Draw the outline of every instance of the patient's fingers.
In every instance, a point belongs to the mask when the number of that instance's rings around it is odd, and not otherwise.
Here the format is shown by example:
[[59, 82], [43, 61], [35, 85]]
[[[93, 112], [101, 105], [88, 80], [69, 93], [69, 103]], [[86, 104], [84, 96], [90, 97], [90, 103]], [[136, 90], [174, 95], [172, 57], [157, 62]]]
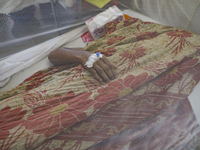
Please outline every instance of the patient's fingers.
[[100, 66], [96, 63], [94, 63], [93, 66], [94, 68], [105, 82], [108, 82], [106, 83], [110, 82], [110, 80], [106, 73], [105, 72], [101, 67], [102, 66]]
[[117, 74], [115, 70], [116, 69], [119, 67], [117, 66], [112, 63], [104, 56], [102, 59], [105, 64], [110, 68], [113, 74], [114, 78], [118, 77], [117, 76]]
[[102, 79], [98, 74], [95, 69], [91, 68], [87, 68], [87, 69], [95, 78], [97, 80], [101, 82], [104, 81]]
[[111, 68], [106, 64], [102, 61], [97, 61], [97, 64], [101, 67], [108, 77], [112, 80], [116, 77], [115, 76], [112, 71], [112, 68]]

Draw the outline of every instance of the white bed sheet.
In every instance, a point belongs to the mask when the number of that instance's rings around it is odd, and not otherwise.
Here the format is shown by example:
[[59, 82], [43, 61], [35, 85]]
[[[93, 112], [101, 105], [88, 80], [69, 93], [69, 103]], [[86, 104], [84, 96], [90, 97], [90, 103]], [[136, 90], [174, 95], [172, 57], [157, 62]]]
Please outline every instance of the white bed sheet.
[[[45, 58], [33, 65], [17, 73], [12, 76], [10, 81], [9, 82], [5, 87], [1, 88], [0, 87], [0, 92], [8, 90], [13, 88], [21, 83], [27, 78], [36, 72], [40, 70], [48, 67], [53, 66], [46, 56]], [[200, 108], [199, 110], [200, 104], [200, 84], [199, 82], [193, 91], [188, 97], [189, 99], [194, 112], [199, 123], [200, 125]], [[146, 21], [158, 23], [158, 22], [146, 16], [134, 11], [128, 9], [122, 12], [125, 12], [123, 13], [136, 18], [140, 18], [141, 20]], [[84, 47], [86, 44], [82, 41], [81, 37], [63, 46], [66, 47]]]

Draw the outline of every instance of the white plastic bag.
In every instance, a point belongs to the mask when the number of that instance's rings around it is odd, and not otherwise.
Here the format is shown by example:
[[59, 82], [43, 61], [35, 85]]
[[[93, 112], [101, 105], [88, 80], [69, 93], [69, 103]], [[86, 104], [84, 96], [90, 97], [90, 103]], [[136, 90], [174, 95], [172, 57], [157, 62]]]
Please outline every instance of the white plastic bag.
[[119, 19], [117, 20], [124, 20], [124, 17], [122, 11], [119, 9], [114, 5], [115, 6], [113, 6], [99, 14], [90, 19], [86, 21], [86, 26], [87, 24], [88, 29], [95, 40], [100, 38], [106, 33], [105, 26], [106, 23]]

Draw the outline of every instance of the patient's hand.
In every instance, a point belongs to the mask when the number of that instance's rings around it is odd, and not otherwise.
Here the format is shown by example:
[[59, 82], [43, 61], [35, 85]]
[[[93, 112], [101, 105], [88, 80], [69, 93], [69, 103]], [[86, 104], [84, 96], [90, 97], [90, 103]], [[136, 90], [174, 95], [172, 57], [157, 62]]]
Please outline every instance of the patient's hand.
[[98, 81], [102, 81], [109, 82], [111, 80], [115, 79], [117, 77], [117, 73], [116, 73], [115, 69], [117, 69], [117, 66], [112, 63], [104, 56], [100, 59], [94, 63], [92, 68], [88, 68], [85, 64], [87, 62], [88, 58], [92, 53], [91, 53], [87, 51], [81, 51], [83, 52], [80, 58], [80, 62], [84, 68], [88, 70]]
[[70, 64], [75, 63], [79, 63], [87, 70], [99, 81], [103, 81], [108, 82], [111, 80], [115, 79], [117, 76], [117, 74], [115, 70], [117, 67], [117, 66], [110, 62], [105, 56], [94, 63], [92, 68], [88, 68], [85, 64], [92, 53], [91, 53], [87, 51], [82, 51], [77, 49], [65, 48], [59, 48], [59, 49], [52, 51], [49, 56], [49, 59], [53, 64], [58, 65]]

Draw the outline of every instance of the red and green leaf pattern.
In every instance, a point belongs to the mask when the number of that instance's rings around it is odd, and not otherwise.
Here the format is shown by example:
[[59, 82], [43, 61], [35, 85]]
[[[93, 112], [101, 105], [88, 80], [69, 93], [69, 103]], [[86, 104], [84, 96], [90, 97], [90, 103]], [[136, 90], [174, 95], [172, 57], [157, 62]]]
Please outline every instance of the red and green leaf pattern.
[[120, 59], [120, 61], [123, 60], [121, 64], [120, 65], [124, 64], [127, 60], [128, 62], [127, 67], [126, 67], [123, 69], [122, 69], [121, 73], [123, 74], [128, 72], [129, 71], [135, 66], [137, 66], [135, 67], [139, 66], [139, 62], [138, 64], [137, 59], [147, 54], [145, 54], [146, 49], [142, 47], [137, 47], [135, 48], [131, 49], [133, 50], [128, 50], [121, 54], [119, 55], [123, 58]]
[[[171, 44], [171, 48], [175, 49], [173, 50], [175, 51], [171, 52], [175, 54], [175, 56], [180, 52], [182, 51], [184, 47], [192, 45], [191, 44], [187, 39], [187, 38], [192, 37], [192, 33], [191, 33], [187, 31], [181, 30], [183, 31], [178, 30], [174, 30], [176, 31], [173, 31], [166, 33], [170, 38], [171, 39], [172, 39], [166, 47], [169, 47]], [[178, 40], [175, 44], [175, 40], [178, 39]]]

